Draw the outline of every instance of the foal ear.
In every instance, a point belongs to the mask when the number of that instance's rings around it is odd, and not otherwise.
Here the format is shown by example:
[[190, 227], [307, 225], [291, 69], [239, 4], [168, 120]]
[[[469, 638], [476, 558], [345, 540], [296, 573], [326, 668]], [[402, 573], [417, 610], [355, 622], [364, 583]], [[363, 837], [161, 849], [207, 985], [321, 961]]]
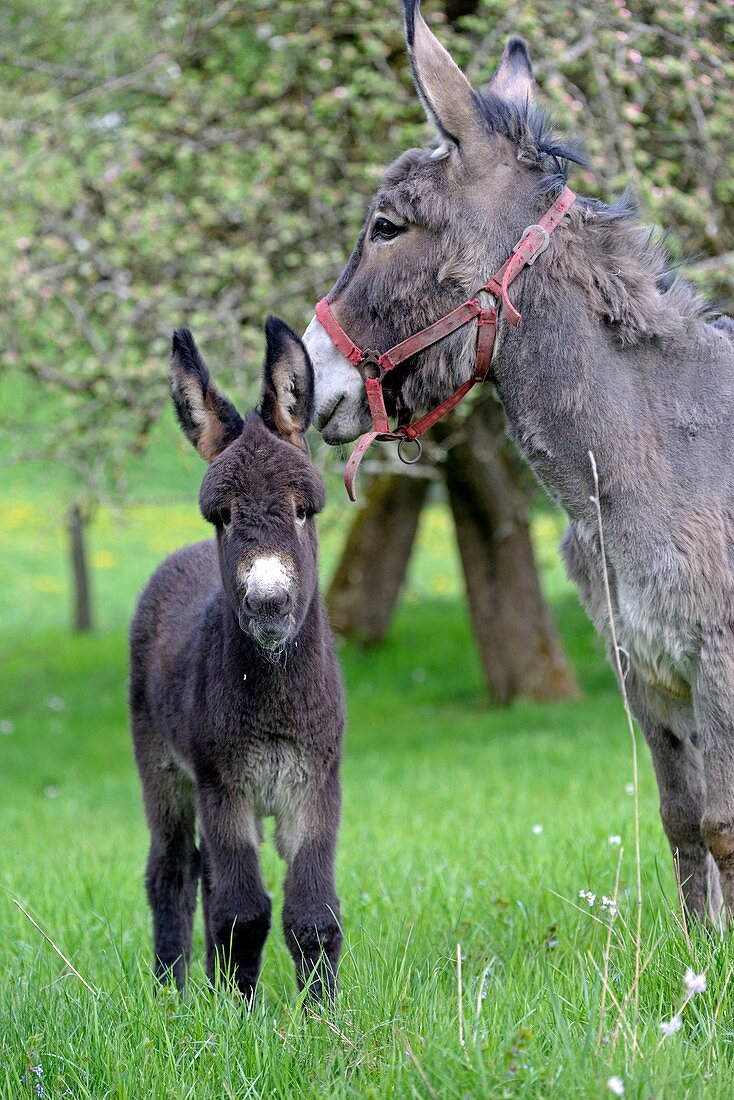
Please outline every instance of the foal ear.
[[184, 433], [207, 462], [211, 462], [224, 448], [241, 434], [243, 427], [243, 420], [233, 404], [218, 391], [211, 382], [208, 368], [201, 357], [191, 332], [186, 327], [174, 331], [169, 369], [170, 389], [178, 421]]
[[496, 71], [487, 85], [487, 90], [492, 92], [504, 100], [522, 107], [529, 107], [533, 101], [535, 85], [531, 62], [525, 43], [521, 38], [514, 36], [508, 40]]
[[419, 0], [404, 0], [405, 33], [411, 67], [416, 88], [429, 120], [436, 128], [442, 141], [454, 144], [464, 156], [478, 145], [486, 151], [486, 135], [479, 113], [474, 90], [458, 66], [427, 25], [419, 10]]
[[269, 316], [265, 324], [266, 346], [266, 356], [263, 375], [263, 396], [260, 410], [263, 421], [270, 430], [283, 439], [308, 452], [305, 434], [311, 422], [313, 412], [314, 392], [313, 370], [309, 356], [301, 340], [280, 318]]

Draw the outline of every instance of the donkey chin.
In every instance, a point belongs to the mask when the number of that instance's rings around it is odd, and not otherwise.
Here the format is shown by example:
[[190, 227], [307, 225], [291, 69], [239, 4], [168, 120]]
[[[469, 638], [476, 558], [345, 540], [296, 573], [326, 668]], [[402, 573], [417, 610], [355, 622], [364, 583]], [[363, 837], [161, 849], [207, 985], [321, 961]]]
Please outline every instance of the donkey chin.
[[279, 656], [294, 639], [296, 634], [296, 623], [293, 615], [289, 613], [284, 616], [255, 617], [243, 606], [238, 613], [239, 628], [247, 635], [267, 654], [271, 656]]

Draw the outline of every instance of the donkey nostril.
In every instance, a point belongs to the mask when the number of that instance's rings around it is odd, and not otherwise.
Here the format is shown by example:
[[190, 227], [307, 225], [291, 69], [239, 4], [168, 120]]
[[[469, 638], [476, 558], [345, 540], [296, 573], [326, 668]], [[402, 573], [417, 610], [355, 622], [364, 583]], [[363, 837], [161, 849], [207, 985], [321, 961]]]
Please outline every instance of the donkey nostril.
[[259, 592], [255, 590], [246, 592], [244, 602], [246, 609], [253, 615], [265, 617], [273, 617], [281, 615], [288, 609], [291, 601], [290, 593], [287, 588], [271, 589]]

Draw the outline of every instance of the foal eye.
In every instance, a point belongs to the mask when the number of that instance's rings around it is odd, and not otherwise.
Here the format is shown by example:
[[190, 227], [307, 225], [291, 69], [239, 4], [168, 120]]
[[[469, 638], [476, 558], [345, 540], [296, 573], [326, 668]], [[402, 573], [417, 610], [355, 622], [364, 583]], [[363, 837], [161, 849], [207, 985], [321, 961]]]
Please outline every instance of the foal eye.
[[228, 508], [221, 508], [216, 516], [216, 521], [217, 525], [223, 528], [227, 528], [231, 522], [231, 510]]
[[371, 240], [382, 239], [388, 240], [393, 239], [404, 230], [404, 226], [395, 224], [385, 217], [379, 217], [374, 220], [371, 235]]
[[308, 517], [309, 512], [306, 506], [302, 505], [297, 505], [295, 511], [296, 520], [299, 525], [303, 525]]

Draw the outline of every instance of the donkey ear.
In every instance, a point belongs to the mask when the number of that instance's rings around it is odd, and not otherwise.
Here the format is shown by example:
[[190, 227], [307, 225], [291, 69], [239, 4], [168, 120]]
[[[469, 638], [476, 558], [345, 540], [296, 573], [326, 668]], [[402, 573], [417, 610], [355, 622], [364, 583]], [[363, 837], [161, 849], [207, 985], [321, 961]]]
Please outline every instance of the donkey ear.
[[468, 80], [447, 51], [428, 27], [419, 10], [419, 0], [404, 0], [405, 34], [414, 81], [429, 120], [436, 128], [442, 141], [452, 143], [464, 154], [478, 144], [486, 149], [484, 128], [476, 105], [476, 94]]
[[263, 375], [263, 396], [261, 406], [261, 416], [266, 426], [277, 435], [308, 453], [305, 434], [311, 422], [313, 412], [314, 392], [313, 370], [310, 359], [302, 342], [284, 321], [274, 316], [269, 316], [265, 324], [266, 346], [266, 356]]
[[507, 42], [497, 69], [488, 84], [486, 89], [504, 100], [522, 107], [530, 106], [533, 100], [535, 85], [531, 62], [525, 43], [521, 38], [513, 36]]
[[184, 433], [207, 462], [211, 462], [231, 442], [241, 434], [243, 427], [243, 420], [233, 404], [211, 384], [208, 368], [201, 357], [191, 332], [186, 327], [174, 331], [169, 369], [169, 385], [177, 417]]

